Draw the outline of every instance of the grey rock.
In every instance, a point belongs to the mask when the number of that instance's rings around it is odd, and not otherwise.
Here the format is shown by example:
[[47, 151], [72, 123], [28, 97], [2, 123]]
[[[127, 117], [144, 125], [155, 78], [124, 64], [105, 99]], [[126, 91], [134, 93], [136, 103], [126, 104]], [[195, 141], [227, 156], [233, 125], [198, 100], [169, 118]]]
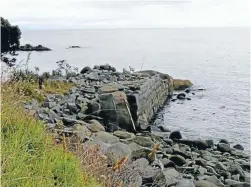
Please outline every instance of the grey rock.
[[82, 74], [84, 74], [88, 72], [89, 71], [91, 71], [91, 68], [88, 66], [84, 67], [80, 72]]
[[171, 132], [171, 133], [169, 137], [170, 139], [174, 140], [178, 140], [182, 138], [182, 136], [180, 132], [181, 131], [175, 131]]
[[85, 93], [90, 93], [94, 94], [96, 92], [95, 88], [91, 87], [92, 88], [81, 88], [81, 91]]
[[227, 140], [223, 139], [222, 139], [218, 142], [221, 143], [222, 143], [230, 145], [230, 144]]
[[77, 137], [79, 138], [82, 143], [88, 135], [88, 137], [91, 136], [91, 132], [88, 130], [86, 126], [79, 124], [77, 124], [73, 126], [73, 132], [76, 133]]
[[199, 159], [195, 159], [195, 164], [198, 165], [205, 167], [206, 167], [207, 163], [206, 160], [205, 160], [201, 158]]
[[112, 145], [108, 148], [107, 153], [112, 160], [115, 161], [118, 159], [122, 158], [123, 157], [127, 157], [127, 155], [130, 159], [131, 154], [131, 150], [128, 145], [127, 145], [123, 143], [119, 142], [120, 143], [116, 143]]
[[182, 179], [182, 175], [173, 168], [169, 168], [165, 170], [161, 173], [161, 174], [157, 176], [155, 180], [156, 180], [158, 185], [161, 186], [165, 185], [168, 186], [172, 186], [178, 184], [178, 182]]
[[163, 141], [168, 145], [173, 145], [173, 140], [168, 138], [164, 138]]
[[195, 182], [195, 187], [218, 187], [216, 185], [207, 181], [203, 180], [200, 180]]
[[174, 155], [170, 157], [170, 160], [176, 164], [174, 165], [180, 166], [184, 166], [182, 165], [186, 164], [186, 162], [185, 158], [179, 155]]
[[231, 150], [229, 145], [224, 143], [220, 143], [217, 145], [217, 149], [222, 152], [230, 152]]
[[229, 179], [226, 179], [225, 182], [228, 186], [233, 187], [250, 187], [250, 184], [243, 182], [241, 182]]
[[171, 132], [171, 130], [166, 127], [167, 126], [161, 125], [157, 127], [163, 132]]
[[240, 175], [238, 174], [234, 175], [232, 175], [231, 179], [235, 180], [236, 181], [240, 181]]
[[116, 131], [112, 134], [115, 136], [121, 139], [128, 139], [135, 138], [135, 135], [132, 133], [131, 133], [124, 131]]
[[185, 93], [181, 93], [177, 95], [177, 99], [184, 100], [186, 96], [186, 94]]
[[208, 145], [206, 141], [204, 140], [196, 140], [195, 143], [196, 147], [200, 150], [204, 150], [208, 148]]
[[105, 131], [105, 129], [103, 125], [98, 121], [94, 119], [89, 121], [88, 120], [88, 124], [86, 124], [87, 128], [93, 133], [101, 131]]
[[175, 163], [170, 160], [166, 158], [162, 158], [164, 159], [161, 159], [161, 161], [164, 167], [166, 168], [171, 167], [176, 168]]
[[220, 171], [220, 170], [227, 171], [227, 167], [223, 164], [224, 163], [218, 162], [215, 167], [216, 172], [217, 170]]
[[224, 186], [224, 185], [214, 174], [213, 176], [209, 176], [205, 178], [205, 180], [216, 185], [217, 186]]
[[237, 144], [232, 147], [238, 150], [244, 150], [244, 147], [242, 145], [238, 144]]
[[119, 142], [119, 139], [116, 137], [108, 133], [108, 132], [101, 131], [93, 134], [92, 135], [91, 137], [94, 139], [97, 139], [105, 143], [110, 144], [114, 144]]
[[152, 138], [140, 136], [136, 136], [132, 141], [140, 145], [141, 146], [151, 148], [154, 146], [154, 142], [150, 139]]
[[80, 110], [80, 108], [74, 103], [67, 103], [67, 107], [70, 111], [70, 112], [74, 113], [78, 113]]
[[214, 147], [214, 143], [213, 140], [205, 140], [209, 148], [210, 147]]
[[243, 170], [239, 164], [237, 163], [232, 163], [228, 169], [227, 169], [232, 175], [237, 174], [238, 174], [242, 177], [245, 177], [245, 174]]

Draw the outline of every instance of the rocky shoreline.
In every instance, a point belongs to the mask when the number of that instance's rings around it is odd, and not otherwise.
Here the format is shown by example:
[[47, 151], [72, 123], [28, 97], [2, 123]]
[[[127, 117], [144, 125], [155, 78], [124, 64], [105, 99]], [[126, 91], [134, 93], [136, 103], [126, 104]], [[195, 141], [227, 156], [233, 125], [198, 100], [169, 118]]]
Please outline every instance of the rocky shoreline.
[[[34, 100], [24, 105], [25, 109], [34, 114], [39, 119], [44, 120], [50, 132], [54, 133], [59, 142], [62, 140], [62, 133], [66, 136], [76, 136], [84, 147], [91, 147], [94, 145], [98, 145], [107, 158], [112, 160], [124, 157], [128, 157], [128, 162], [125, 166], [124, 171], [124, 175], [120, 177], [124, 182], [124, 186], [150, 186], [203, 187], [227, 186], [236, 187], [242, 187], [250, 186], [250, 156], [245, 154], [241, 145], [237, 145], [231, 146], [228, 141], [223, 139], [216, 143], [211, 140], [192, 140], [182, 138], [181, 132], [177, 131], [172, 132], [164, 126], [154, 126], [149, 124], [149, 122], [166, 100], [187, 99], [185, 94], [179, 94], [173, 98], [173, 78], [168, 75], [153, 71], [146, 71], [133, 73], [125, 70], [122, 72], [117, 72], [115, 68], [107, 65], [91, 67], [84, 67], [79, 75], [67, 79], [63, 77], [55, 77], [51, 80], [59, 80], [73, 82], [77, 85], [64, 95], [48, 94], [45, 101], [42, 106]], [[182, 84], [182, 90], [188, 87]], [[189, 92], [188, 89], [184, 92]]]

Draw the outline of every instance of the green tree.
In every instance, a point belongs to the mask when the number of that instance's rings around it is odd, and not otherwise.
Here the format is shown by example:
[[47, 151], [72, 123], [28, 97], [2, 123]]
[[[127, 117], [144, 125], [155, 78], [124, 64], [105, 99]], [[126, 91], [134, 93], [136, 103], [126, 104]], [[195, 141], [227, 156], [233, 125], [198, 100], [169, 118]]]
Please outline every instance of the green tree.
[[15, 55], [15, 51], [19, 48], [21, 35], [21, 32], [18, 26], [14, 26], [10, 24], [8, 20], [1, 17], [1, 60], [10, 66], [14, 65], [15, 61], [15, 58], [6, 57], [5, 55], [8, 54]]

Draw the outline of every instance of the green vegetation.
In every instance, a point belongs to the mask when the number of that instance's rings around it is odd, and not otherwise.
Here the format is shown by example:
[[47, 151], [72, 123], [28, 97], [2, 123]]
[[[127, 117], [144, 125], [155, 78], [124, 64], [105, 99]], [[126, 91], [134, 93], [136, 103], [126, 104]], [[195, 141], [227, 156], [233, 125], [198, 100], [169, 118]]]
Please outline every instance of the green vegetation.
[[173, 81], [174, 90], [183, 90], [192, 86], [193, 85], [191, 81], [187, 80], [175, 79]]
[[[27, 97], [21, 94], [20, 89], [24, 85], [31, 88], [35, 85], [26, 83], [5, 83], [1, 85], [2, 92], [1, 97], [2, 106], [1, 109], [1, 139], [2, 157], [1, 178], [2, 176], [1, 186], [5, 187], [12, 186], [28, 187], [45, 186], [65, 186], [70, 187], [87, 186], [101, 186], [95, 180], [94, 178], [88, 177], [86, 173], [84, 173], [79, 159], [72, 153], [66, 151], [62, 145], [57, 145], [55, 144], [51, 135], [47, 134], [44, 124], [25, 113], [21, 104]], [[52, 84], [48, 84], [48, 86], [45, 86], [44, 92], [52, 91]], [[63, 91], [63, 88], [61, 88], [55, 90]], [[62, 83], [56, 83], [57, 85]]]

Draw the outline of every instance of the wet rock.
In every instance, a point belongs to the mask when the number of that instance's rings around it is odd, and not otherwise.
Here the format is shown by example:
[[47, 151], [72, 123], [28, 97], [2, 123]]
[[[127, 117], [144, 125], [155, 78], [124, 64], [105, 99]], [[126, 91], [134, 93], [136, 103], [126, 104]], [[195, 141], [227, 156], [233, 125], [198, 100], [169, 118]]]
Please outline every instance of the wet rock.
[[174, 90], [183, 90], [192, 86], [192, 85], [191, 81], [187, 80], [175, 79], [173, 81], [173, 86]]
[[217, 146], [217, 150], [221, 151], [222, 152], [230, 152], [231, 150], [229, 144], [223, 143], [219, 143]]
[[191, 98], [186, 98], [187, 100], [191, 100]]
[[211, 148], [214, 147], [214, 143], [213, 140], [205, 140], [209, 148], [210, 146]]
[[186, 96], [186, 94], [185, 93], [181, 93], [177, 95], [177, 99], [184, 100]]
[[131, 133], [124, 131], [116, 131], [112, 134], [115, 136], [121, 139], [126, 139], [135, 138], [135, 135], [132, 133]]
[[88, 124], [86, 124], [87, 128], [93, 133], [101, 131], [105, 131], [105, 129], [103, 125], [98, 121], [94, 119], [95, 120], [92, 120], [88, 121]]
[[192, 91], [189, 89], [185, 89], [184, 92], [189, 93]]
[[170, 139], [174, 140], [178, 140], [182, 138], [182, 136], [180, 132], [181, 131], [175, 131], [171, 132], [171, 133], [169, 137]]
[[238, 144], [237, 144], [232, 147], [238, 150], [244, 150], [244, 147], [242, 145]]
[[105, 143], [110, 144], [114, 144], [119, 142], [119, 139], [116, 137], [106, 132], [102, 131], [92, 134], [92, 136], [90, 136], [94, 139], [96, 139], [100, 140]]
[[171, 130], [166, 127], [167, 126], [161, 125], [157, 127], [163, 132], [171, 132]]
[[196, 139], [195, 144], [199, 150], [204, 150], [208, 148], [208, 145], [206, 141], [204, 140], [197, 140]]
[[179, 155], [174, 155], [170, 157], [170, 161], [174, 162], [176, 164], [174, 165], [180, 166], [184, 166], [182, 165], [186, 164], [186, 162], [185, 158]]
[[222, 139], [218, 142], [221, 143], [222, 143], [230, 145], [230, 144], [227, 140], [223, 139]]

